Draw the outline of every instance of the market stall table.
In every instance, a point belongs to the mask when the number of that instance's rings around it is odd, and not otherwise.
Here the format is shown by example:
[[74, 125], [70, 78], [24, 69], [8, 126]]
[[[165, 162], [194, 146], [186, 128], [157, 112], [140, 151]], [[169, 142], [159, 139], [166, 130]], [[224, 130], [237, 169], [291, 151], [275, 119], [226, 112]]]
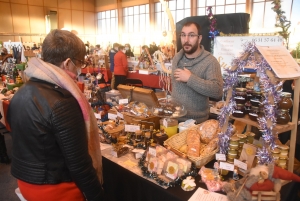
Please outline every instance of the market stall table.
[[159, 75], [149, 74], [140, 74], [137, 69], [136, 71], [132, 71], [128, 73], [127, 78], [134, 79], [138, 79], [142, 80], [143, 84], [144, 87], [148, 87], [154, 89], [161, 89], [162, 87], [159, 83]]
[[111, 78], [112, 78], [112, 74], [110, 70], [105, 68], [97, 68], [87, 67], [83, 69], [81, 69], [81, 73], [84, 74], [86, 74], [88, 72], [92, 74], [94, 73], [96, 74], [100, 72], [100, 73], [104, 75], [104, 78], [105, 82], [108, 82], [106, 83], [110, 82]]

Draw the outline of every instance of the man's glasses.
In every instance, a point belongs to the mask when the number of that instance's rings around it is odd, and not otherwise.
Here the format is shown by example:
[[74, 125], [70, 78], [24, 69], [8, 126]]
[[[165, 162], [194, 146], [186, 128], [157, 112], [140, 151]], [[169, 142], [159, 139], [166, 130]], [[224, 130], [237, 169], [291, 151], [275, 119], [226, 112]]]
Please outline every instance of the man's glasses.
[[189, 35], [184, 34], [180, 34], [181, 39], [182, 38], [186, 38], [187, 35], [188, 39], [193, 39], [194, 37], [198, 37], [201, 35], [191, 34], [187, 34]]
[[80, 62], [81, 68], [83, 68], [87, 67], [88, 63], [82, 60], [79, 60], [74, 58], [74, 60], [75, 60], [79, 62]]

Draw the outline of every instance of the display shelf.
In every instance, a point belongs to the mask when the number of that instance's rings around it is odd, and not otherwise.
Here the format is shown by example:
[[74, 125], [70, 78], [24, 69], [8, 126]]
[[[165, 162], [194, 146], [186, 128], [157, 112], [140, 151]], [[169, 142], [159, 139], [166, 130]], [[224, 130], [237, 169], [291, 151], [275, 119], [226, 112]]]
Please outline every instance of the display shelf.
[[[273, 129], [274, 133], [278, 133], [279, 134], [284, 132], [293, 130], [295, 128], [295, 124], [293, 122], [289, 122], [289, 123], [284, 125], [276, 124], [275, 128]], [[259, 128], [259, 126], [258, 122], [250, 120], [248, 115], [244, 115], [246, 116], [242, 118], [239, 118], [231, 116], [229, 117], [235, 120], [239, 121], [248, 125], [253, 126]], [[251, 130], [248, 128], [247, 126], [247, 130]]]

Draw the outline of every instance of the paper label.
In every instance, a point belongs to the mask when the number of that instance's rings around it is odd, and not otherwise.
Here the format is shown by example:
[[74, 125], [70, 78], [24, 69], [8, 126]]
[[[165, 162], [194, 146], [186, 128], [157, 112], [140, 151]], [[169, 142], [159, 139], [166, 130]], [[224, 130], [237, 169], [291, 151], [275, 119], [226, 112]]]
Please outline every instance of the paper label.
[[234, 165], [232, 164], [230, 164], [226, 162], [220, 162], [220, 169], [222, 169], [232, 171], [234, 170]]
[[243, 162], [239, 161], [241, 160], [234, 159], [234, 165], [242, 169], [247, 170], [247, 164]]
[[119, 104], [127, 104], [128, 103], [128, 99], [119, 99]]
[[117, 117], [121, 117], [119, 118], [124, 119], [124, 117], [122, 113], [118, 112], [117, 113]]
[[225, 161], [226, 161], [226, 155], [224, 154], [220, 154], [216, 153], [216, 160]]
[[154, 147], [149, 147], [148, 153], [151, 155], [156, 157], [156, 148], [155, 147], [153, 148]]
[[125, 124], [125, 131], [128, 132], [135, 132], [136, 130], [140, 130], [140, 127], [136, 125], [129, 125]]
[[166, 129], [168, 126], [168, 124], [166, 119], [163, 119], [163, 125]]
[[97, 113], [94, 113], [94, 114], [96, 118], [97, 119], [101, 119], [101, 115]]
[[108, 119], [116, 120], [117, 116], [116, 114], [108, 113]]

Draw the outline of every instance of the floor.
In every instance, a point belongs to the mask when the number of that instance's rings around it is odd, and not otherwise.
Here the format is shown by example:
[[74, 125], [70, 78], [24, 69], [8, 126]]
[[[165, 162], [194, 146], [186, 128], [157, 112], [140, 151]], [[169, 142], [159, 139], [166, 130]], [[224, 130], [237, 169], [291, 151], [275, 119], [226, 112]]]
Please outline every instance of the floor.
[[[10, 174], [10, 170], [11, 166], [9, 163], [9, 165], [0, 163], [0, 201], [21, 201], [15, 193], [15, 189], [17, 188], [17, 180]], [[12, 142], [11, 137], [9, 133], [4, 134], [7, 150], [9, 157], [11, 156], [12, 144]]]

